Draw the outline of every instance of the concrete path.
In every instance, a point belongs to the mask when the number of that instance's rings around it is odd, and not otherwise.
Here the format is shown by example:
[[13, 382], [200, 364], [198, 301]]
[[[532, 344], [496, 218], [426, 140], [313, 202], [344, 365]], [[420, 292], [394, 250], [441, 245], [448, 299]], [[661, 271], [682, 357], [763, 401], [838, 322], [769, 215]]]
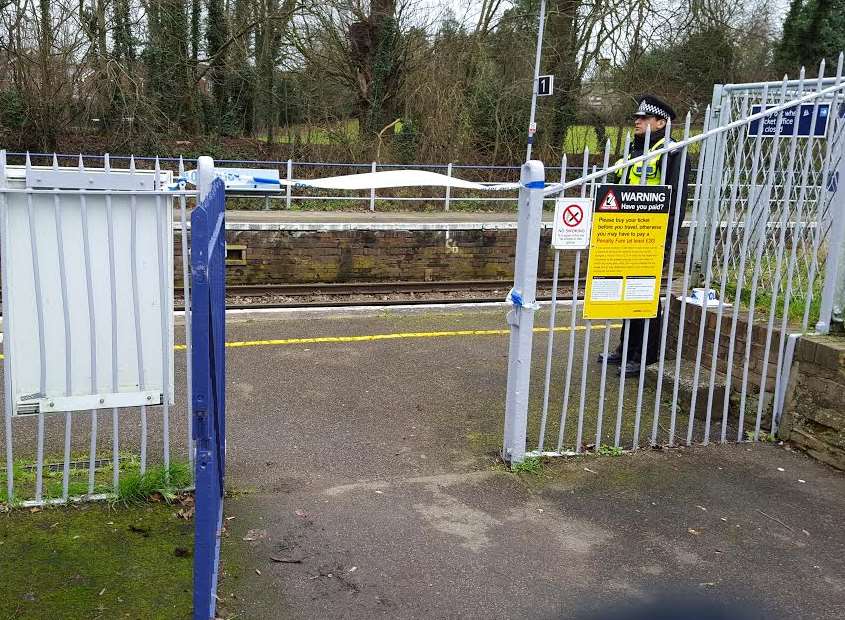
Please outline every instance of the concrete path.
[[[229, 484], [220, 591], [223, 618], [549, 618], [626, 617], [651, 600], [664, 611], [693, 596], [734, 608], [729, 618], [836, 618], [845, 606], [845, 545], [842, 534], [845, 494], [844, 476], [779, 445], [731, 445], [642, 452], [619, 457], [584, 457], [547, 463], [536, 473], [509, 473], [499, 462], [507, 336], [465, 336], [319, 342], [229, 349]], [[284, 315], [271, 320], [232, 322], [228, 340], [258, 340], [502, 328], [502, 309], [489, 312], [390, 313], [371, 317]], [[688, 611], [662, 617], [694, 617]], [[653, 609], [641, 617], [661, 618]]]

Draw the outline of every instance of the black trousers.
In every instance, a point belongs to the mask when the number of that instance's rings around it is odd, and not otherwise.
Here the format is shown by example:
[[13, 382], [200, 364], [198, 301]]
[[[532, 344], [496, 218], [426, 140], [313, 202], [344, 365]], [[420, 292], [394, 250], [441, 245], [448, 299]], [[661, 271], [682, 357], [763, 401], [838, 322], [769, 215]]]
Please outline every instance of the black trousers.
[[[662, 302], [658, 302], [658, 316], [650, 320], [647, 346], [646, 347], [646, 363], [650, 364], [657, 361], [659, 353], [659, 347], [663, 316]], [[646, 319], [630, 319], [627, 361], [640, 361], [645, 327]], [[617, 351], [621, 353], [624, 345], [624, 327], [620, 333], [620, 339]]]

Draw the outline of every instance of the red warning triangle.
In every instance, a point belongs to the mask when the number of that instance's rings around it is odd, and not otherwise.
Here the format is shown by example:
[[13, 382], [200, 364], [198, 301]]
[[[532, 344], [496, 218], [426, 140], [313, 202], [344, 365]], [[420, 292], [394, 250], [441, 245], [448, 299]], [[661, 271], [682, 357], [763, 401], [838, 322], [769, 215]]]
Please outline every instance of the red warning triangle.
[[603, 199], [599, 208], [599, 210], [605, 211], [610, 210], [620, 210], [620, 203], [613, 189], [609, 189], [607, 193]]

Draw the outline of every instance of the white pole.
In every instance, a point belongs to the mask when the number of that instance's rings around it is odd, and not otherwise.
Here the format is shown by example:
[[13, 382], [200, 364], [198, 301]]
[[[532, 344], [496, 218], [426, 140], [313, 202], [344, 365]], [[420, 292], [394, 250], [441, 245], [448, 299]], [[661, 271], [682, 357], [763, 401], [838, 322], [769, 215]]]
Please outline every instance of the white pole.
[[[374, 187], [370, 193], [370, 204], [369, 208], [371, 212], [374, 212], [375, 210], [376, 192]], [[376, 168], [377, 164], [374, 160], [371, 164], [371, 172], [374, 173], [376, 172]]]
[[[450, 211], [451, 186], [447, 184], [446, 188], [445, 199], [445, 211]], [[447, 175], [451, 180], [452, 176], [452, 170], [453, 164], [449, 163], [447, 167]]]
[[[286, 190], [286, 209], [291, 209], [292, 188], [290, 184], [288, 184]], [[286, 171], [287, 175], [287, 180], [291, 182], [292, 176], [292, 161], [290, 158], [287, 162], [287, 167]]]
[[200, 200], [204, 199], [210, 191], [214, 175], [214, 162], [212, 158], [208, 156], [200, 156], [197, 161], [197, 186], [198, 196]]
[[543, 187], [545, 179], [543, 164], [538, 161], [529, 161], [522, 166], [520, 184], [517, 241], [514, 274], [514, 285], [510, 296], [513, 300], [513, 307], [507, 315], [510, 330], [504, 435], [503, 460], [512, 463], [519, 463], [525, 459], [531, 360], [533, 340], [534, 313], [536, 309], [536, 290], [543, 197]]
[[536, 102], [538, 94], [538, 88], [542, 46], [545, 16], [546, 0], [541, 0], [537, 39], [533, 84], [532, 89], [532, 97], [526, 157], [526, 162], [531, 159], [532, 147], [534, 136], [532, 129], [535, 125]]

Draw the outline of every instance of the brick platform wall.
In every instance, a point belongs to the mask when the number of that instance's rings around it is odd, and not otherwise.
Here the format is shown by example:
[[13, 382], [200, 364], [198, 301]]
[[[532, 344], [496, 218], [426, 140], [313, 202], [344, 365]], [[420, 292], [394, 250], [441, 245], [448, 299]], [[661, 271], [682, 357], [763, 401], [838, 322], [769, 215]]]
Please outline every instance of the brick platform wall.
[[[748, 373], [748, 384], [747, 395], [756, 399], [759, 394], [763, 368], [766, 334], [766, 325], [755, 322], [752, 326]], [[736, 337], [733, 354], [731, 388], [733, 393], [738, 395], [741, 389], [747, 342], [747, 311], [740, 311], [737, 321]], [[687, 303], [685, 311], [683, 337], [683, 359], [695, 361], [703, 308]], [[725, 376], [727, 369], [733, 311], [733, 307], [724, 307], [717, 351], [717, 371]], [[717, 308], [707, 308], [702, 351], [702, 366], [708, 373], [711, 367], [717, 321]], [[669, 315], [669, 325], [667, 333], [667, 359], [674, 359], [679, 331], [679, 323], [681, 302], [677, 297], [673, 297]], [[777, 351], [779, 346], [780, 334], [779, 330], [774, 330], [770, 347], [769, 361], [766, 372], [766, 390], [770, 393], [774, 391], [777, 367]]]
[[833, 336], [808, 336], [800, 339], [796, 346], [795, 359], [791, 372], [790, 383], [785, 402], [780, 435], [812, 456], [837, 468], [845, 470], [845, 407], [842, 402], [845, 391], [845, 338]]
[[[512, 279], [515, 252], [516, 230], [486, 230], [432, 231], [399, 230], [395, 231], [352, 230], [346, 231], [297, 231], [283, 230], [227, 231], [228, 246], [245, 246], [246, 265], [227, 265], [227, 282], [232, 285], [245, 284], [307, 283], [499, 279]], [[543, 230], [541, 235], [538, 278], [552, 278], [555, 251], [550, 247], [551, 230]], [[571, 277], [574, 273], [575, 251], [560, 252], [560, 278]], [[181, 264], [180, 233], [174, 236], [177, 267]], [[683, 268], [683, 241], [676, 262], [676, 271]], [[587, 264], [587, 251], [581, 261], [582, 286]], [[176, 269], [176, 285], [181, 286], [181, 269]]]

